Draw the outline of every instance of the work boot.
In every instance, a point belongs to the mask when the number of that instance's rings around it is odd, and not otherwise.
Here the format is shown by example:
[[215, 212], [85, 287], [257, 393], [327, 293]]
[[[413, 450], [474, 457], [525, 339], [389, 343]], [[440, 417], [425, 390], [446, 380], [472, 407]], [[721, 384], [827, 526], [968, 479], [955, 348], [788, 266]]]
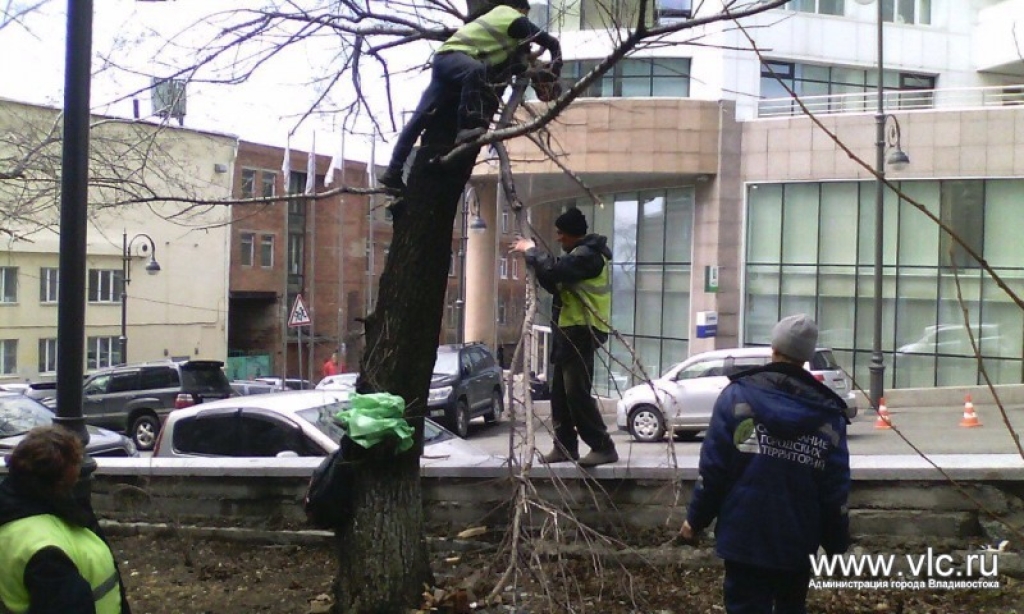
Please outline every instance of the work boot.
[[616, 449], [613, 447], [607, 450], [601, 451], [597, 450], [593, 450], [579, 460], [580, 467], [591, 467], [618, 462], [619, 458]]
[[569, 462], [578, 460], [579, 456], [578, 453], [570, 454], [565, 451], [561, 446], [556, 445], [552, 451], [541, 456], [541, 460], [546, 464], [552, 464]]
[[380, 185], [395, 193], [402, 193], [406, 190], [406, 186], [403, 180], [401, 171], [397, 171], [389, 168], [378, 177], [378, 181]]

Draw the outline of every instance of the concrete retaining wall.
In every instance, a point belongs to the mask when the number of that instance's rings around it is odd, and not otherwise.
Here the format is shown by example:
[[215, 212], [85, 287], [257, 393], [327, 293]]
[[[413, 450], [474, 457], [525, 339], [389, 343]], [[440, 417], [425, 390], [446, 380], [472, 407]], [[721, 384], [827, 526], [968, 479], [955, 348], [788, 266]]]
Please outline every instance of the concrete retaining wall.
[[[260, 464], [205, 460], [205, 465], [194, 462], [150, 462], [139, 468], [139, 461], [118, 459], [114, 467], [106, 460], [94, 480], [94, 505], [103, 517], [126, 521], [164, 522], [182, 524], [225, 524], [264, 528], [301, 527], [305, 522], [300, 502], [316, 459], [272, 459]], [[951, 469], [958, 484], [948, 483], [930, 467], [884, 459], [877, 469], [855, 457], [854, 486], [850, 501], [853, 533], [865, 537], [892, 537], [927, 540], [952, 539], [968, 543], [997, 542], [1014, 534], [993, 517], [1016, 527], [1024, 527], [1024, 467], [1018, 458], [1002, 458], [1003, 469], [991, 462], [985, 467]], [[641, 529], [671, 531], [681, 523], [696, 475], [695, 459], [681, 459], [681, 467], [601, 467], [586, 474], [572, 467], [534, 469], [533, 488], [552, 512], [541, 512], [537, 507], [528, 521], [536, 526], [555, 526], [557, 511], [570, 512], [589, 525], [614, 535]], [[507, 525], [516, 482], [501, 465], [474, 468], [439, 466], [424, 468], [423, 484], [425, 509], [432, 526], [456, 531], [481, 524], [500, 529]], [[566, 529], [565, 518], [558, 518], [559, 527]]]

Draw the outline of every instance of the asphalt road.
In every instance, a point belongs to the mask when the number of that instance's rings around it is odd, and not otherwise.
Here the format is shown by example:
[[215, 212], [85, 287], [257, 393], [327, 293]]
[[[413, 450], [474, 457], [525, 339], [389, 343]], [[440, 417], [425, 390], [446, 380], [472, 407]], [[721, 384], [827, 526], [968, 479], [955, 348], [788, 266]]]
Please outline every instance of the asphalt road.
[[[894, 429], [875, 429], [875, 416], [862, 412], [849, 427], [848, 438], [851, 455], [883, 455], [916, 454], [911, 444], [927, 454], [1015, 454], [1019, 453], [996, 405], [976, 405], [975, 409], [982, 426], [971, 428], [959, 427], [963, 414], [963, 407], [889, 408]], [[643, 443], [634, 441], [626, 432], [617, 430], [614, 415], [605, 414], [605, 420], [621, 458], [648, 458], [654, 461], [667, 459], [670, 442], [676, 456], [699, 456], [701, 437], [693, 441], [665, 441], [661, 443]], [[512, 423], [507, 414], [498, 424], [486, 425], [480, 417], [471, 422], [468, 441], [484, 453], [508, 457], [510, 448], [510, 431], [515, 427], [514, 447], [521, 447], [526, 430], [523, 420]], [[545, 417], [534, 419], [537, 449], [545, 453], [551, 449], [550, 420]], [[1007, 418], [1018, 431], [1024, 430], [1024, 406], [1007, 407]], [[581, 445], [581, 454], [588, 451], [585, 445]], [[143, 457], [151, 457], [151, 452], [142, 452]]]
[[[1018, 453], [1015, 443], [996, 405], [978, 406], [974, 407], [982, 427], [967, 428], [959, 426], [963, 413], [963, 407], [907, 408], [889, 408], [894, 429], [875, 429], [875, 416], [863, 412], [849, 427], [849, 445], [852, 455], [883, 455], [916, 454], [911, 444], [927, 454], [997, 454]], [[507, 416], [496, 425], [485, 425], [481, 419], [472, 421], [469, 441], [487, 453], [507, 456], [510, 448], [510, 431], [514, 425], [517, 445], [525, 434], [525, 424], [521, 421], [514, 423]], [[663, 459], [668, 455], [669, 441], [658, 443], [642, 443], [633, 441], [626, 432], [617, 430], [613, 416], [604, 416], [621, 457]], [[535, 419], [537, 449], [543, 452], [550, 450], [552, 441], [548, 418]], [[677, 456], [699, 455], [701, 439], [691, 442], [670, 442]], [[1024, 407], [1007, 407], [1007, 416], [1013, 426], [1019, 430], [1024, 429]], [[587, 453], [587, 447], [581, 444], [581, 453]]]

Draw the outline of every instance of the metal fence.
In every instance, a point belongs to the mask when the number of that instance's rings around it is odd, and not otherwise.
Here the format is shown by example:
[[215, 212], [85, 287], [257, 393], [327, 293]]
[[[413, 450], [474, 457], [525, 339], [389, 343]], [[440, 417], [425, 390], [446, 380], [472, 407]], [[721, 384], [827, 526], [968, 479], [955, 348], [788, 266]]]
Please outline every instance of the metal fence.
[[[885, 111], [901, 111], [984, 108], [1024, 105], [1024, 84], [1004, 86], [918, 90], [890, 90], [883, 93]], [[877, 111], [877, 92], [860, 92], [858, 93], [809, 96], [801, 96], [800, 100], [809, 112], [816, 115], [870, 113]], [[793, 97], [762, 99], [758, 101], [757, 114], [759, 118], [786, 117], [801, 115], [804, 111]]]

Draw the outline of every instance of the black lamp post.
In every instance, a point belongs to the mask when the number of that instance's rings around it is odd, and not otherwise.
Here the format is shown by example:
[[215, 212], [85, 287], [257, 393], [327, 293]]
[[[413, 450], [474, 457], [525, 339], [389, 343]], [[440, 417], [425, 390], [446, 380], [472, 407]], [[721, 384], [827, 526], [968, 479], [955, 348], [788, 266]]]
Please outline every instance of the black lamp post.
[[75, 432], [85, 442], [89, 441], [82, 414], [85, 315], [87, 215], [88, 187], [92, 16], [92, 0], [67, 0], [67, 30], [61, 184], [58, 329], [57, 350], [57, 406], [55, 422]]
[[132, 250], [137, 240], [142, 239], [138, 247], [143, 256], [149, 250], [150, 259], [145, 268], [148, 274], [155, 275], [162, 269], [155, 258], [156, 244], [148, 234], [142, 233], [137, 234], [129, 240], [126, 231], [123, 236], [122, 265], [121, 317], [120, 327], [119, 350], [120, 364], [127, 364], [127, 289], [131, 279], [131, 268]]
[[901, 149], [901, 136], [899, 124], [895, 117], [885, 113], [884, 88], [884, 17], [882, 0], [856, 0], [861, 4], [877, 3], [877, 74], [876, 143], [876, 158], [875, 163], [876, 179], [873, 282], [874, 289], [872, 354], [870, 370], [869, 401], [877, 411], [881, 399], [884, 395], [884, 382], [885, 368], [882, 350], [883, 298], [883, 266], [884, 180], [887, 149], [892, 151], [888, 161], [896, 170], [901, 170], [909, 164], [909, 157]]

